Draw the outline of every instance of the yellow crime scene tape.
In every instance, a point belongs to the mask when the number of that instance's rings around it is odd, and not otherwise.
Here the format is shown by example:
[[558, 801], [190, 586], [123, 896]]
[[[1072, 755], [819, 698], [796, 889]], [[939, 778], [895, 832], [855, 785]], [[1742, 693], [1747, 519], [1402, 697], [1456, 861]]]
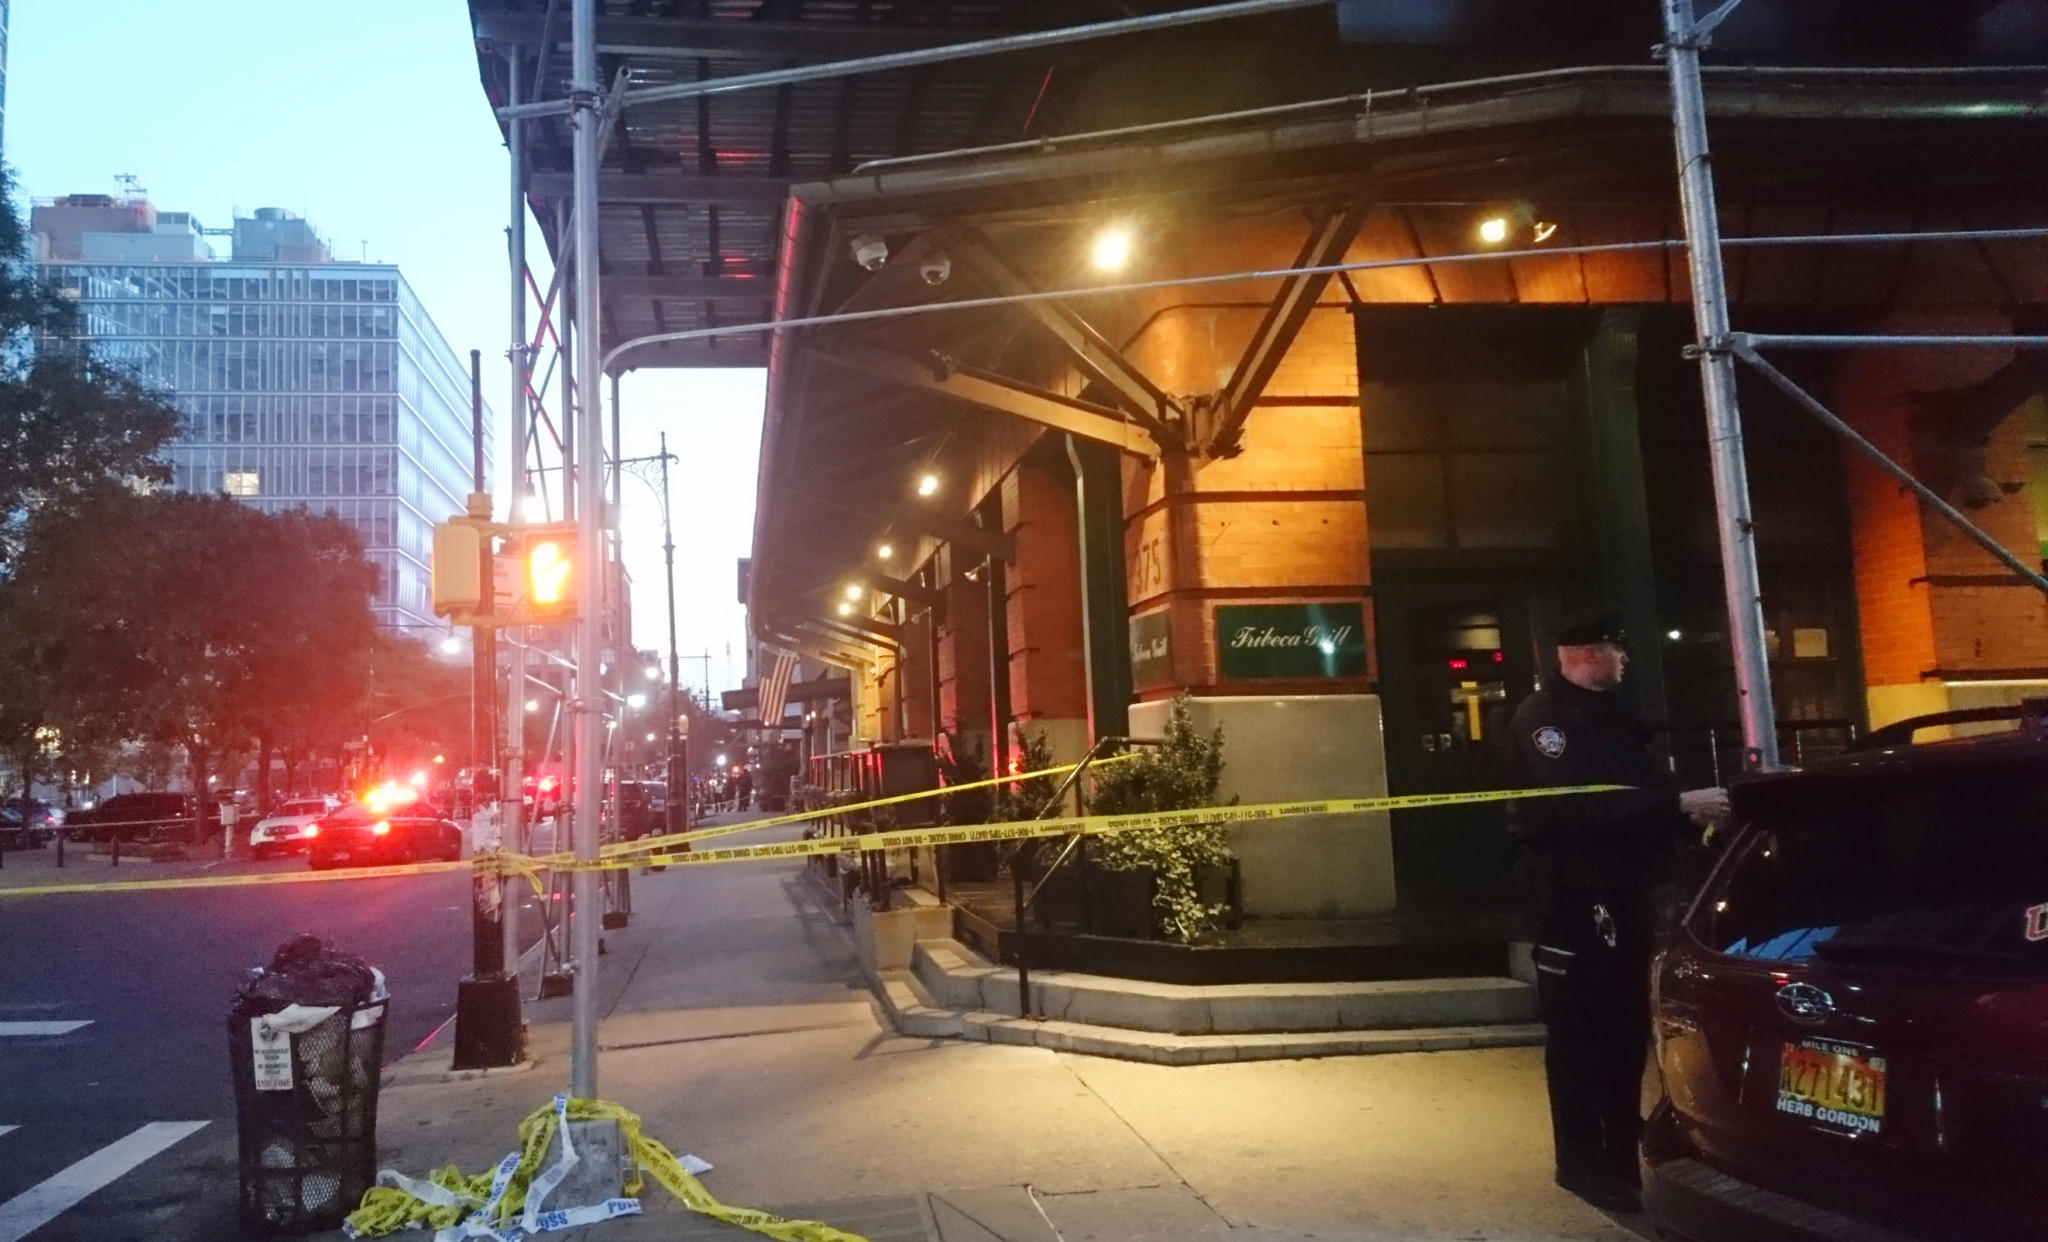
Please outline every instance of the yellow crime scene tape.
[[728, 847], [687, 853], [605, 858], [588, 863], [558, 857], [536, 858], [507, 855], [509, 865], [567, 871], [610, 870], [645, 865], [696, 866], [856, 852], [1080, 834], [1099, 835], [1175, 825], [1255, 822], [1295, 817], [1378, 812], [1626, 791], [1629, 787], [1618, 785], [1585, 785], [1557, 788], [1456, 792], [1226, 806], [1111, 816], [1077, 816], [822, 837], [757, 846]]
[[[131, 892], [238, 887], [367, 879], [474, 870], [480, 860], [405, 864], [299, 872], [181, 877], [157, 879], [9, 886], [0, 886], [0, 898], [88, 893]], [[507, 864], [505, 869], [520, 869]]]
[[[458, 1230], [457, 1236], [513, 1239], [640, 1213], [637, 1196], [645, 1185], [644, 1172], [693, 1212], [785, 1242], [866, 1242], [861, 1237], [816, 1221], [794, 1220], [722, 1203], [660, 1142], [643, 1134], [639, 1117], [616, 1103], [559, 1095], [519, 1124], [519, 1147], [489, 1172], [465, 1176], [452, 1164], [416, 1180], [385, 1170], [343, 1225], [347, 1237], [382, 1237], [407, 1229]], [[623, 1199], [545, 1210], [540, 1207], [577, 1159], [566, 1138], [555, 1166], [543, 1170], [542, 1162], [558, 1129], [568, 1121], [610, 1120], [618, 1123], [633, 1161]]]
[[[1626, 791], [1629, 786], [1599, 784], [1553, 788], [1438, 793], [1225, 806], [1111, 816], [1074, 816], [974, 825], [828, 836], [756, 846], [738, 846], [671, 854], [616, 855], [585, 863], [560, 855], [539, 857], [494, 850], [464, 862], [420, 863], [324, 871], [0, 887], [0, 898], [89, 893], [215, 888], [379, 878], [469, 870], [495, 875], [519, 874], [539, 889], [542, 872], [623, 870], [638, 866], [700, 866], [883, 850], [1081, 834], [1100, 835], [1174, 825], [1259, 822], [1293, 817], [1367, 813]], [[796, 817], [816, 820], [837, 811]], [[752, 830], [759, 823], [726, 827]]]
[[[657, 852], [679, 845], [833, 816], [839, 816], [997, 786], [1020, 783], [1034, 779], [1067, 774], [1082, 766], [1076, 763], [855, 803], [822, 808], [737, 824], [717, 826], [605, 845], [599, 853], [605, 857]], [[1094, 761], [1092, 767], [1099, 768], [1136, 758], [1138, 753], [1132, 752]], [[546, 857], [569, 862], [574, 856], [564, 852]]]

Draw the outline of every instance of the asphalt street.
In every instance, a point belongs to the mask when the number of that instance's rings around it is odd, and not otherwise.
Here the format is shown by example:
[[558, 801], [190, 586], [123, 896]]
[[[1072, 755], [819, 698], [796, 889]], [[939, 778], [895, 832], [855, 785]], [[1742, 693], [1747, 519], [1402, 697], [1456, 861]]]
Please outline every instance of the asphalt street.
[[[470, 968], [469, 878], [458, 873], [390, 879], [189, 891], [0, 899], [0, 1242], [135, 1238], [179, 1242], [237, 1237], [235, 1122], [226, 1019], [235, 988], [251, 967], [267, 962], [275, 946], [296, 933], [311, 932], [383, 969], [392, 993], [385, 1050], [387, 1065], [434, 1036], [453, 1015], [457, 982]], [[221, 866], [208, 874], [301, 870], [303, 859]], [[150, 878], [152, 867], [78, 869], [79, 879]], [[14, 869], [37, 861], [12, 853], [2, 884], [25, 880]], [[529, 903], [523, 940], [533, 940], [539, 922]]]

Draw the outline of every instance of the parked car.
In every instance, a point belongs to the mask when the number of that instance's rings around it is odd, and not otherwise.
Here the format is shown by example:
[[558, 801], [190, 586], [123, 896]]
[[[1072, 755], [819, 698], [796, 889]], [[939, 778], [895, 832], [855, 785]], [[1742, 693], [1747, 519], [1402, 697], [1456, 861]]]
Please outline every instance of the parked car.
[[0, 802], [0, 848], [41, 848], [56, 836], [64, 822], [64, 812], [41, 800], [17, 796]]
[[667, 803], [665, 783], [658, 781], [629, 781], [619, 782], [618, 817], [622, 837], [631, 840], [664, 832]]
[[311, 838], [304, 834], [304, 829], [328, 814], [333, 807], [325, 797], [290, 800], [280, 805], [274, 813], [259, 820], [250, 830], [249, 843], [252, 855], [260, 859], [283, 853], [302, 852], [308, 848]]
[[310, 840], [308, 855], [310, 866], [317, 869], [345, 866], [363, 866], [433, 860], [456, 861], [462, 857], [463, 837], [460, 827], [420, 802], [382, 812], [365, 803], [343, 806], [302, 830]]
[[118, 838], [125, 841], [145, 839], [157, 830], [191, 824], [194, 808], [190, 794], [173, 792], [136, 792], [116, 795], [87, 810], [72, 811], [66, 819], [73, 838], [101, 842]]
[[1872, 735], [1877, 744], [1797, 772], [1760, 777], [1732, 788], [1733, 836], [1655, 967], [1653, 1017], [1663, 1091], [1642, 1138], [1643, 1200], [1662, 1236], [1692, 1241], [1806, 1242], [1847, 1237], [2002, 1242], [2048, 1239], [2048, 860], [2048, 730], [2038, 721], [2016, 733], [1911, 745], [1911, 727]]

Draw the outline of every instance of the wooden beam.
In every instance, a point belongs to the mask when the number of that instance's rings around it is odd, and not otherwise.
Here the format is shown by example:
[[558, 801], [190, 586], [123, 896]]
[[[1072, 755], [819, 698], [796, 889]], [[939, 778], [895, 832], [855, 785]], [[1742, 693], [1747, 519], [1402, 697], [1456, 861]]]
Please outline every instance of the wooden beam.
[[864, 570], [854, 575], [855, 579], [870, 590], [899, 597], [917, 605], [929, 608], [943, 607], [944, 596], [941, 591], [916, 583], [898, 579], [870, 570]]
[[[1065, 347], [1074, 362], [1113, 394], [1121, 408], [1144, 426], [1163, 447], [1178, 438], [1170, 425], [1184, 413], [1178, 403], [1149, 379], [1126, 356], [1069, 306], [1054, 301], [1039, 300], [1017, 304], [1016, 308], [1052, 334]], [[944, 241], [952, 258], [1004, 297], [1041, 292], [998, 257], [986, 237], [974, 230], [949, 233]]]
[[924, 533], [979, 555], [989, 555], [1008, 562], [1015, 559], [1015, 538], [1007, 533], [992, 532], [974, 524], [947, 518], [921, 506], [906, 502], [854, 501], [839, 497], [810, 493], [786, 486], [777, 490], [782, 497], [814, 507], [824, 507], [864, 517], [881, 524]]
[[619, 272], [605, 274], [601, 279], [601, 291], [607, 297], [632, 298], [661, 298], [671, 300], [738, 299], [757, 301], [765, 295], [773, 296], [770, 279], [725, 276], [713, 277], [669, 273], [657, 274]]
[[[714, 172], [630, 172], [602, 169], [599, 174], [600, 205], [643, 204], [678, 206], [717, 203], [763, 205], [779, 205], [785, 199], [791, 182], [786, 177]], [[567, 199], [573, 196], [572, 174], [566, 172], [534, 172], [527, 177], [528, 193], [543, 200]]]
[[1053, 429], [1106, 443], [1126, 453], [1143, 458], [1156, 457], [1160, 448], [1150, 433], [1123, 412], [1087, 403], [933, 355], [930, 363], [870, 347], [854, 352], [810, 350], [810, 358], [1031, 421]]
[[[1248, 343], [1230, 379], [1209, 408], [1214, 428], [1201, 438], [1204, 449], [1213, 456], [1234, 456], [1239, 450], [1244, 423], [1331, 279], [1328, 274], [1286, 276]], [[1356, 201], [1333, 211], [1314, 225], [1292, 268], [1325, 267], [1339, 261], [1364, 221], [1365, 205]]]

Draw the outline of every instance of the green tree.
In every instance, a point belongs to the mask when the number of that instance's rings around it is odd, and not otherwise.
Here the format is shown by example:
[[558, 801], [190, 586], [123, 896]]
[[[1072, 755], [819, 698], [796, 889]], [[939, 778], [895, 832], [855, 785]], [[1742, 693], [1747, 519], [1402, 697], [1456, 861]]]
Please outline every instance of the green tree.
[[367, 602], [376, 580], [352, 531], [330, 519], [264, 514], [223, 496], [144, 494], [119, 486], [100, 486], [63, 505], [40, 509], [25, 526], [22, 552], [0, 595], [15, 664], [43, 669], [19, 710], [0, 716], [9, 745], [18, 745], [24, 729], [53, 728], [92, 738], [122, 737], [184, 751], [193, 789], [203, 792], [217, 761], [246, 750], [264, 729], [295, 713], [346, 710], [351, 699], [347, 678], [373, 637]]
[[178, 415], [168, 400], [119, 368], [99, 359], [82, 336], [75, 300], [40, 279], [29, 253], [27, 233], [13, 199], [12, 175], [0, 168], [0, 571], [14, 560], [29, 516], [44, 507], [71, 502], [108, 479], [166, 482], [170, 473], [159, 457], [160, 448], [176, 431]]

